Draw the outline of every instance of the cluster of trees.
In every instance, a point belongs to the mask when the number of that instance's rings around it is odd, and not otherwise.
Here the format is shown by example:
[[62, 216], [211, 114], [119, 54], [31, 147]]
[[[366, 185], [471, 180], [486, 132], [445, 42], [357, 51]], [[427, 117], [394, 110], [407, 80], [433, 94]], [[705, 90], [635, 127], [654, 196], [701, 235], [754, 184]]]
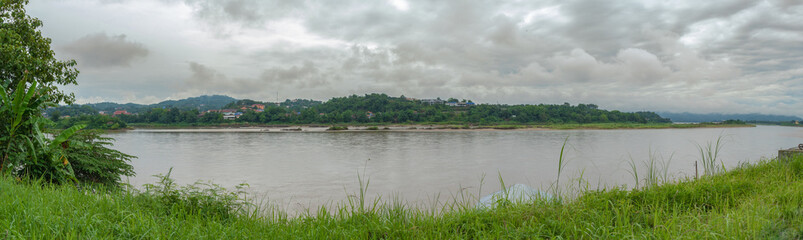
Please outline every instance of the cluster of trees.
[[[442, 104], [429, 104], [416, 100], [411, 100], [404, 97], [392, 97], [385, 94], [367, 94], [363, 96], [354, 95], [345, 97], [334, 98], [324, 103], [290, 107], [264, 103], [251, 100], [240, 100], [224, 106], [233, 110], [256, 104], [265, 104], [265, 111], [256, 111], [252, 109], [242, 110], [242, 114], [234, 121], [252, 123], [305, 124], [316, 123], [322, 124], [337, 123], [406, 123], [429, 122], [457, 122], [479, 124], [486, 124], [506, 122], [531, 123], [593, 123], [616, 122], [653, 123], [671, 122], [652, 112], [639, 112], [631, 113], [598, 109], [596, 104], [580, 104], [573, 106], [567, 103], [560, 105], [491, 105], [485, 104], [466, 107], [452, 107]], [[226, 121], [221, 113], [202, 113], [196, 110], [184, 110], [177, 108], [155, 109], [135, 115], [120, 116], [124, 121], [130, 123], [160, 123], [164, 124], [183, 123], [220, 123]]]
[[93, 129], [114, 130], [127, 128], [126, 122], [120, 118], [107, 115], [100, 115], [97, 114], [93, 115], [80, 115], [73, 117], [66, 118], [56, 119], [57, 115], [51, 115], [51, 120], [54, 120], [54, 128], [59, 129], [65, 129], [77, 125], [85, 125], [87, 129]]
[[195, 109], [184, 110], [174, 107], [175, 108], [165, 109], [157, 108], [137, 114], [129, 115], [118, 115], [119, 118], [128, 123], [156, 123], [167, 124], [186, 123], [190, 124], [197, 123], [220, 123], [224, 122], [223, 115], [219, 113], [209, 113], [201, 114], [201, 112]]
[[62, 103], [71, 104], [74, 100], [73, 94], [61, 92], [56, 86], [75, 84], [78, 71], [74, 60], [62, 61], [57, 59], [50, 47], [50, 39], [43, 37], [38, 29], [42, 25], [41, 21], [26, 14], [24, 6], [28, 1], [20, 0], [5, 0], [0, 3], [0, 175], [10, 175], [19, 178], [41, 179], [47, 182], [60, 183], [93, 183], [116, 186], [123, 175], [130, 176], [134, 174], [131, 167], [128, 163], [133, 156], [126, 155], [107, 147], [112, 139], [102, 137], [96, 132], [82, 131], [83, 124], [74, 125], [61, 131], [49, 130], [51, 122], [41, 114], [46, 107]]

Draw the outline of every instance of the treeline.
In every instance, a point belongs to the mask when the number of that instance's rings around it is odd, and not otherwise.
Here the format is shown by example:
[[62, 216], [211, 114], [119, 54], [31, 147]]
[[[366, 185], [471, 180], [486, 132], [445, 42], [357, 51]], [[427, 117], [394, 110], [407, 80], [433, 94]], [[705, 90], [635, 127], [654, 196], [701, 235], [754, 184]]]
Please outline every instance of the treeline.
[[698, 114], [685, 112], [681, 113], [663, 112], [659, 115], [669, 118], [675, 122], [721, 122], [727, 120], [738, 120], [755, 123], [762, 122], [771, 122], [769, 123], [786, 122], [803, 121], [800, 117], [788, 115], [778, 115], [754, 113], [748, 114], [724, 114], [718, 113]]
[[[592, 104], [571, 105], [567, 103], [560, 105], [541, 104], [537, 105], [492, 105], [486, 104], [470, 106], [456, 107], [439, 104], [428, 104], [418, 100], [408, 99], [404, 97], [392, 97], [385, 94], [368, 94], [363, 96], [354, 95], [346, 97], [333, 98], [325, 103], [315, 104], [306, 104], [302, 107], [277, 106], [273, 104], [249, 100], [240, 100], [225, 106], [231, 109], [236, 109], [242, 113], [233, 122], [276, 124], [323, 124], [346, 123], [425, 123], [456, 122], [478, 124], [488, 124], [508, 122], [532, 124], [594, 123], [619, 122], [644, 123], [669, 123], [669, 119], [663, 118], [652, 112], [637, 112], [633, 113], [603, 110]], [[197, 110], [184, 110], [177, 108], [154, 109], [134, 115], [119, 115], [125, 123], [191, 124], [198, 123], [222, 123], [233, 120], [224, 120], [223, 114], [215, 112], [202, 113]], [[264, 104], [264, 109], [258, 110], [248, 107], [254, 104]], [[239, 109], [246, 106], [246, 110]]]
[[86, 129], [92, 129], [115, 130], [120, 129], [127, 128], [126, 122], [120, 118], [112, 116], [104, 115], [81, 115], [74, 117], [65, 118], [57, 119], [52, 117], [56, 115], [51, 116], [51, 120], [54, 120], [55, 123], [54, 128], [59, 129], [65, 129], [79, 124], [86, 125]]

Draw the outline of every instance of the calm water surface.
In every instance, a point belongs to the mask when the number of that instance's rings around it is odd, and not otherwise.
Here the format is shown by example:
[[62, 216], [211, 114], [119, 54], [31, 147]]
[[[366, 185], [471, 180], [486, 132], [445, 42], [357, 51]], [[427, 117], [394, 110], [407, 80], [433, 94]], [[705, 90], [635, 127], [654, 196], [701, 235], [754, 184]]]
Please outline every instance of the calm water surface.
[[131, 162], [137, 175], [128, 180], [136, 186], [156, 181], [152, 175], [166, 172], [172, 167], [172, 177], [182, 184], [209, 180], [226, 187], [248, 182], [250, 191], [286, 208], [295, 209], [345, 201], [347, 194], [358, 191], [357, 174], [365, 168], [365, 175], [370, 178], [369, 195], [400, 196], [408, 202], [425, 204], [439, 194], [442, 199], [448, 199], [462, 189], [476, 195], [483, 177], [482, 195], [499, 190], [498, 175], [502, 176], [506, 184], [524, 183], [545, 190], [557, 177], [558, 160], [563, 140], [569, 137], [566, 153], [567, 164], [561, 181], [566, 182], [582, 175], [592, 186], [634, 186], [634, 181], [628, 171], [630, 158], [639, 162], [649, 159], [650, 150], [657, 158], [671, 159], [669, 174], [675, 177], [694, 176], [693, 162], [700, 159], [697, 144], [705, 144], [723, 136], [724, 144], [720, 153], [721, 159], [729, 169], [742, 162], [757, 161], [764, 157], [774, 157], [780, 148], [789, 148], [803, 142], [803, 128], [759, 126], [754, 128], [625, 130], [436, 131], [386, 132], [311, 132], [235, 133], [165, 132], [138, 130], [109, 134], [117, 140], [113, 148], [139, 157]]

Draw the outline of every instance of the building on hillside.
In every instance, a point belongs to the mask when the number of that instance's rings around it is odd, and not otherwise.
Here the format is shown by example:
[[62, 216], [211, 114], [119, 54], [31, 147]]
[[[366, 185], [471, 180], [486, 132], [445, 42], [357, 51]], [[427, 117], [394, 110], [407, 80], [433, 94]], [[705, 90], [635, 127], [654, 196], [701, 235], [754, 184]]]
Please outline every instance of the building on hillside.
[[221, 114], [223, 114], [223, 119], [226, 120], [233, 120], [239, 118], [244, 113], [240, 112], [226, 112]]
[[233, 120], [237, 118], [237, 115], [236, 117], [235, 112], [225, 112], [227, 113], [223, 113], [223, 119], [226, 120]]
[[237, 110], [233, 109], [214, 109], [212, 110], [208, 110], [205, 112], [210, 113], [220, 113], [222, 114], [231, 112], [232, 113], [237, 112]]
[[444, 103], [448, 106], [457, 107], [462, 107], [473, 106], [476, 104], [472, 102], [446, 102], [448, 103]]
[[445, 102], [444, 100], [436, 99], [422, 99], [420, 100], [422, 104], [436, 105], [437, 104], [444, 104]]
[[117, 110], [119, 111], [115, 111], [113, 114], [113, 116], [122, 115], [131, 115], [131, 113], [130, 113], [125, 110]]

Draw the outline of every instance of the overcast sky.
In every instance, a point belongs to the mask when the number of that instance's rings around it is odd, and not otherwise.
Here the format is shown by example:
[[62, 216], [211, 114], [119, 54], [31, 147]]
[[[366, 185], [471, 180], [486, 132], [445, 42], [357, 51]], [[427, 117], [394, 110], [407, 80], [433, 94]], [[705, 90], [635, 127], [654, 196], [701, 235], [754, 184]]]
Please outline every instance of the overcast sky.
[[379, 93], [417, 98], [454, 97], [484, 103], [596, 103], [603, 109], [778, 114], [803, 116], [803, 1], [789, 0], [677, 1], [649, 0], [627, 1], [434, 1], [426, 0], [356, 1], [176, 0], [33, 0], [27, 7], [29, 14], [44, 21], [43, 34], [51, 38], [58, 58], [78, 60], [79, 86], [70, 88], [81, 103], [107, 101], [144, 103], [214, 94], [274, 102], [278, 91], [279, 98], [305, 98], [321, 100], [354, 94]]

